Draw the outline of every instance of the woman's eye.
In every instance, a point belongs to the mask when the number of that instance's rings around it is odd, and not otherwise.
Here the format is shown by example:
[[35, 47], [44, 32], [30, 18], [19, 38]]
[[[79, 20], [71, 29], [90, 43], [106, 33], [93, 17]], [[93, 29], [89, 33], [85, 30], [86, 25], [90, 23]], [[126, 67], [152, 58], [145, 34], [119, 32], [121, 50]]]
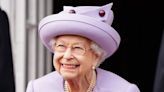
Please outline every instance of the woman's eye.
[[65, 45], [61, 44], [56, 44], [56, 46], [54, 47], [59, 48], [65, 48]]
[[63, 47], [65, 46], [60, 44], [58, 45], [56, 46], [58, 47]]
[[77, 46], [73, 48], [76, 49], [84, 50], [83, 47]]
[[57, 47], [62, 48], [66, 47], [65, 46], [61, 44], [60, 44], [58, 45], [57, 46]]
[[66, 48], [65, 45], [61, 44], [58, 44], [54, 47], [56, 47], [55, 50], [59, 52], [61, 52], [65, 51]]

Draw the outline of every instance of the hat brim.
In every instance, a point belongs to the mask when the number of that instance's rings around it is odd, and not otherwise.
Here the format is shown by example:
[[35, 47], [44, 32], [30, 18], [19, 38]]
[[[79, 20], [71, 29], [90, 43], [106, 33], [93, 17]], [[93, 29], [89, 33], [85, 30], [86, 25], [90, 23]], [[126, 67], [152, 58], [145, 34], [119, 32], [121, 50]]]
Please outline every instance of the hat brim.
[[107, 52], [106, 58], [112, 55], [117, 49], [119, 47], [120, 41], [120, 37], [118, 33], [109, 25], [103, 22], [97, 20], [91, 17], [81, 15], [73, 14], [55, 14], [57, 15], [52, 15], [45, 18], [40, 22], [39, 27], [39, 33], [41, 40], [46, 47], [53, 53], [54, 52], [51, 47], [49, 43], [51, 39], [57, 36], [62, 35], [69, 35], [67, 34], [73, 35], [77, 35], [85, 37], [95, 42], [103, 49]]

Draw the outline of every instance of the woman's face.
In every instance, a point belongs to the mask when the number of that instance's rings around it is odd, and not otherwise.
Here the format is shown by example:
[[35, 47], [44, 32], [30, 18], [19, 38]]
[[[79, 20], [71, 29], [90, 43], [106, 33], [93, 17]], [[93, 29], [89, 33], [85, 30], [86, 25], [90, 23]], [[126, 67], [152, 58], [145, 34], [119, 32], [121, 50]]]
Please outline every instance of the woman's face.
[[85, 38], [80, 36], [70, 35], [66, 35], [62, 36], [59, 36], [56, 40], [55, 45], [53, 47], [54, 51], [55, 51], [53, 59], [53, 63], [56, 70], [57, 71], [65, 78], [63, 79], [71, 79], [78, 78], [84, 76], [85, 76], [90, 73], [91, 73], [92, 69], [92, 66], [96, 66], [96, 65], [98, 61], [98, 57], [90, 48], [91, 41]]

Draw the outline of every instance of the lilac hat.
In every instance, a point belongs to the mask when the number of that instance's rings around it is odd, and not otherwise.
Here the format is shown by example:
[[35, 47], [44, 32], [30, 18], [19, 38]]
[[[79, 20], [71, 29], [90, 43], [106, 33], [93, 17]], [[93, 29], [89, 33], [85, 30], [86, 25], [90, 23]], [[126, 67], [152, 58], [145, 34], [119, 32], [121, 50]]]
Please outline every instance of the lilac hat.
[[87, 38], [95, 42], [103, 49], [107, 52], [106, 58], [112, 55], [117, 49], [119, 46], [120, 42], [120, 38], [119, 34], [115, 31], [115, 29], [111, 27], [111, 25], [113, 21], [113, 13], [111, 9], [113, 4], [114, 3], [111, 3], [106, 5], [99, 7], [101, 6], [77, 6], [79, 7], [64, 6], [64, 10], [62, 12], [48, 16], [42, 19], [39, 24], [39, 34], [42, 42], [52, 53], [53, 51], [49, 43], [50, 43], [50, 40], [55, 37], [61, 35], [68, 35], [70, 34], [75, 35], [79, 35]]

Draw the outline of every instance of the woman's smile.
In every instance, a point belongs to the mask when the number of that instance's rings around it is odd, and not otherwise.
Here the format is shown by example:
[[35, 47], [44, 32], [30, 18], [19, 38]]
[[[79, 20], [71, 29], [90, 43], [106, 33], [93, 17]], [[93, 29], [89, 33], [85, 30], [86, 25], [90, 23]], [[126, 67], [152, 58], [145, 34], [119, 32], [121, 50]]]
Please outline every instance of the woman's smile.
[[81, 65], [79, 64], [67, 64], [61, 63], [62, 68], [67, 69], [75, 69], [79, 67]]

